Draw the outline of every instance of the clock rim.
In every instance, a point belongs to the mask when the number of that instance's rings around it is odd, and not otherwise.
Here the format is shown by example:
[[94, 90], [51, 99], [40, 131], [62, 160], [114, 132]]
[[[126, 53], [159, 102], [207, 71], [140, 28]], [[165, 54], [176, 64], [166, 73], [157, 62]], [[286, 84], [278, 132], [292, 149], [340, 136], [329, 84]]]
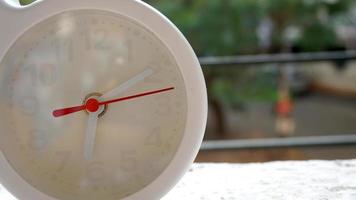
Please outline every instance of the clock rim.
[[[7, 31], [0, 32], [0, 62], [6, 53], [17, 39], [30, 28], [42, 21], [48, 18], [63, 12], [73, 10], [100, 10], [107, 11], [119, 14], [129, 18], [154, 33], [166, 46], [174, 57], [178, 65], [183, 76], [186, 90], [188, 107], [187, 111], [186, 126], [183, 138], [172, 160], [161, 174], [148, 185], [137, 192], [129, 196], [124, 198], [124, 200], [148, 199], [158, 199], [165, 195], [172, 187], [174, 187], [189, 168], [193, 162], [198, 152], [204, 134], [207, 117], [207, 98], [205, 82], [199, 62], [192, 48], [183, 35], [173, 23], [153, 7], [139, 0], [104, 0], [100, 1], [94, 0], [82, 0], [78, 1], [66, 0], [51, 0], [39, 1], [31, 5], [22, 7], [15, 4], [9, 4], [10, 0], [0, 0], [0, 26], [7, 26]], [[20, 199], [40, 200], [60, 200], [43, 193], [35, 188], [24, 180], [11, 166], [0, 149], [0, 183], [15, 196]], [[8, 27], [10, 20], [15, 23]]]

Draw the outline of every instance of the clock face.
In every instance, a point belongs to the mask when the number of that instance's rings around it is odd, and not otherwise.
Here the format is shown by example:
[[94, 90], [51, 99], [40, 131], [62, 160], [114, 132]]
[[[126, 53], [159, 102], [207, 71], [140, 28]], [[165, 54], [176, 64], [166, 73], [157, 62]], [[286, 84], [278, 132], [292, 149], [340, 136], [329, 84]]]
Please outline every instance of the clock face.
[[[0, 63], [0, 138], [0, 148], [10, 164], [19, 175], [36, 189], [52, 197], [63, 200], [117, 200], [137, 192], [155, 180], [165, 169], [173, 158], [182, 140], [185, 129], [187, 106], [185, 85], [177, 63], [167, 47], [151, 32], [137, 23], [123, 16], [109, 12], [93, 10], [80, 10], [64, 12], [49, 18], [27, 30], [12, 46]], [[61, 108], [81, 106], [81, 110], [73, 113]]]

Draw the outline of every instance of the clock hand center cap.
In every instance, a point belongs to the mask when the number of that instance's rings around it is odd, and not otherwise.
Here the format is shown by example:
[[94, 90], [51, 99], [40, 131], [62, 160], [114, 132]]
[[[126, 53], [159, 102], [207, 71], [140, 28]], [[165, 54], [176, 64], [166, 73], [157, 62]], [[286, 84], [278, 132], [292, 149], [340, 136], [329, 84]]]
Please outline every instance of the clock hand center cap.
[[100, 105], [99, 98], [103, 95], [100, 93], [94, 92], [96, 93], [91, 93], [86, 96], [83, 101], [83, 105], [85, 106], [85, 110], [88, 114], [91, 113], [95, 112], [99, 112], [99, 117], [102, 117], [106, 112], [108, 108], [108, 106], [106, 105]]
[[85, 107], [88, 112], [97, 112], [99, 108], [99, 101], [93, 98], [91, 98], [87, 100], [85, 104]]

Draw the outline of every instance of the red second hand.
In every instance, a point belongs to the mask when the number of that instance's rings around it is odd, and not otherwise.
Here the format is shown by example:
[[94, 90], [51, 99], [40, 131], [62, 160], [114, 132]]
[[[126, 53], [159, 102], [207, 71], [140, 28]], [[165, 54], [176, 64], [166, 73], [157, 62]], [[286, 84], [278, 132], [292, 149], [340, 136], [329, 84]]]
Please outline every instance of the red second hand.
[[106, 101], [102, 102], [99, 102], [93, 99], [94, 100], [90, 101], [88, 100], [86, 104], [78, 106], [60, 109], [54, 110], [52, 114], [53, 114], [54, 117], [59, 117], [67, 115], [73, 113], [81, 111], [86, 109], [90, 111], [91, 112], [96, 112], [97, 108], [102, 105], [106, 105], [117, 102], [124, 101], [140, 97], [151, 95], [168, 91], [175, 89], [174, 87], [170, 87], [168, 88], [162, 89], [138, 94], [130, 96], [120, 98]]

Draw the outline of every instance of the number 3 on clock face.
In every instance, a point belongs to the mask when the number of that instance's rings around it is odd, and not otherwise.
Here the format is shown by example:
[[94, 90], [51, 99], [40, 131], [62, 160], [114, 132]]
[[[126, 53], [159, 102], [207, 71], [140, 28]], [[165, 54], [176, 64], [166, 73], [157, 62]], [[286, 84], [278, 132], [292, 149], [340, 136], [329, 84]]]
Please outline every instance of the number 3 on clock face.
[[[0, 0], [0, 25], [8, 28], [0, 33], [0, 138], [0, 180], [19, 200], [80, 200], [159, 199], [175, 184], [188, 168], [196, 155], [203, 136], [207, 112], [205, 84], [198, 61], [192, 49], [177, 28], [154, 9], [141, 1], [129, 0], [106, 0], [102, 1], [88, 0], [69, 1], [44, 0], [26, 7], [21, 7], [9, 0]], [[15, 26], [9, 26], [9, 19], [14, 20]]]

